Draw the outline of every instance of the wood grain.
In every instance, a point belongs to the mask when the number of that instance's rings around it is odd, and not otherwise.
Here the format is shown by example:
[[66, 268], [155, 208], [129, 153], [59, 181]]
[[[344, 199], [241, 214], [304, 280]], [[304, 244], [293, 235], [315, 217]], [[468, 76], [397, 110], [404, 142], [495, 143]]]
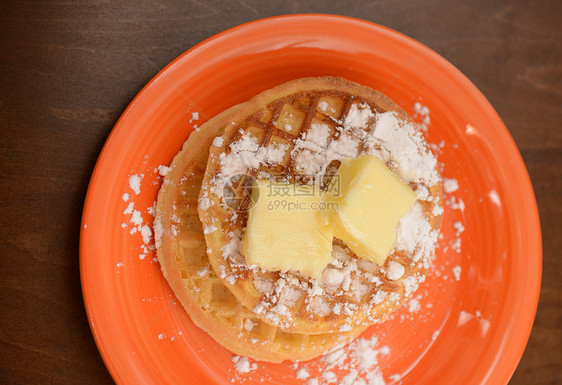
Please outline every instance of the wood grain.
[[562, 384], [562, 275], [561, 240], [562, 140], [562, 2], [558, 1], [435, 0], [413, 1], [267, 1], [136, 1], [3, 1], [0, 14], [0, 198], [2, 218], [0, 222], [0, 284], [0, 384], [113, 384], [97, 351], [83, 307], [79, 280], [78, 241], [81, 212], [89, 178], [103, 143], [122, 111], [146, 82], [175, 57], [198, 42], [229, 27], [258, 18], [287, 13], [318, 12], [339, 14], [363, 18], [400, 31], [433, 48], [464, 72], [488, 98], [507, 125], [527, 164], [539, 204], [544, 242], [544, 271], [540, 303], [530, 342], [510, 384]]

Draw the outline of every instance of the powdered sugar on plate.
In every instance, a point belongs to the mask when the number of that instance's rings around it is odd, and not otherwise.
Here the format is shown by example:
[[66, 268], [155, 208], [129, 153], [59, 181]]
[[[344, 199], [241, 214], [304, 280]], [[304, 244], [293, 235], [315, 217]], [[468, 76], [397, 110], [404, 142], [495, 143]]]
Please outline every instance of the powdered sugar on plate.
[[[388, 359], [390, 352], [388, 346], [381, 345], [375, 335], [368, 338], [359, 337], [346, 346], [335, 350], [318, 359], [300, 363], [296, 362], [289, 365], [293, 372], [293, 380], [298, 380], [307, 385], [315, 384], [320, 385], [334, 384], [343, 385], [386, 385], [385, 377], [379, 365], [379, 361]], [[233, 364], [230, 381], [234, 383], [243, 383], [251, 379], [266, 383], [271, 379], [266, 372], [253, 372], [259, 369], [260, 364], [249, 358], [234, 355], [231, 360]]]
[[386, 346], [380, 346], [379, 342], [376, 336], [368, 338], [358, 338], [345, 347], [336, 350], [326, 355], [317, 362], [307, 362], [294, 365], [295, 374], [295, 378], [305, 380], [307, 385], [312, 384], [320, 384], [363, 385], [382, 385], [386, 384], [383, 374], [379, 366], [379, 359], [388, 357], [390, 353], [390, 349]]
[[149, 207], [140, 207], [140, 203], [135, 200], [143, 195], [143, 185], [148, 184], [151, 189], [156, 186], [159, 186], [162, 179], [170, 170], [169, 166], [160, 165], [156, 167], [149, 168], [143, 173], [136, 173], [129, 176], [128, 181], [128, 190], [121, 195], [121, 199], [126, 205], [123, 210], [124, 220], [120, 225], [122, 229], [128, 231], [131, 236], [140, 236], [141, 243], [138, 255], [138, 260], [147, 260], [153, 262], [157, 262], [156, 252], [155, 254], [157, 240], [161, 235], [161, 227], [159, 223], [154, 223], [155, 209], [156, 202], [155, 199]]
[[246, 357], [236, 356], [235, 355], [232, 359], [233, 364], [234, 363], [236, 371], [243, 374], [257, 369], [257, 364], [250, 361], [250, 359]]
[[139, 195], [141, 191], [140, 188], [141, 178], [142, 180], [143, 175], [139, 176], [139, 175], [134, 174], [130, 176], [129, 181], [129, 185], [130, 189], [134, 191], [136, 195]]
[[419, 124], [418, 122], [420, 128], [423, 132], [427, 132], [431, 121], [429, 116], [430, 112], [429, 108], [419, 102], [415, 102], [413, 107], [414, 111], [413, 118], [419, 121]]
[[443, 181], [443, 188], [445, 193], [452, 193], [458, 190], [458, 182], [456, 179], [448, 178], [444, 178]]

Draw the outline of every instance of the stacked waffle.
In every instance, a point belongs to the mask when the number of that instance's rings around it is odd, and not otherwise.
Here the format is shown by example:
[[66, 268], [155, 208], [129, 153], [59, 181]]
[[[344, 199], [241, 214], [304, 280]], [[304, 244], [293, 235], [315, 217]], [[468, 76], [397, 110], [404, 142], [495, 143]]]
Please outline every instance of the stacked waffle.
[[[248, 102], [225, 111], [207, 122], [191, 135], [173, 161], [158, 196], [155, 226], [158, 256], [165, 277], [194, 322], [232, 352], [264, 361], [305, 360], [321, 355], [352, 340], [372, 324], [381, 321], [402, 304], [422, 282], [434, 252], [441, 221], [441, 185], [436, 161], [423, 137], [403, 110], [380, 92], [340, 78], [325, 77], [294, 80], [261, 93]], [[362, 154], [371, 154], [379, 158], [416, 193], [416, 203], [398, 224], [396, 245], [382, 266], [354, 254], [343, 241], [334, 238], [331, 261], [319, 280], [295, 271], [272, 271], [247, 263], [240, 246], [247, 225], [251, 194], [250, 182], [256, 179], [266, 179], [289, 183], [315, 184], [326, 190], [343, 159], [358, 157]]]

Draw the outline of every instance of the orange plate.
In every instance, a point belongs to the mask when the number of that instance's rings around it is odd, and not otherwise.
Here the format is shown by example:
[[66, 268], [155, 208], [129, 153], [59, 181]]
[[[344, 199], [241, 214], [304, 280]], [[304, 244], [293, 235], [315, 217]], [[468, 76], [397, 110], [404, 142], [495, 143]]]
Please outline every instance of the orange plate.
[[[245, 376], [234, 371], [230, 353], [193, 325], [165, 281], [151, 250], [144, 251], [140, 232], [132, 233], [131, 215], [123, 213], [130, 201], [142, 213], [143, 223], [151, 225], [152, 217], [146, 212], [154, 203], [161, 179], [153, 170], [159, 165], [167, 165], [196, 124], [279, 83], [305, 76], [338, 75], [380, 89], [413, 115], [415, 101], [429, 108], [431, 121], [427, 137], [431, 143], [446, 143], [437, 153], [445, 177], [457, 179], [460, 187], [453, 195], [464, 202], [465, 210], [453, 210], [446, 204], [443, 232], [433, 271], [416, 294], [421, 309], [410, 313], [407, 305], [388, 322], [370, 328], [365, 335], [376, 333], [381, 344], [390, 347], [390, 354], [379, 358], [379, 367], [387, 380], [394, 374], [402, 375], [402, 384], [506, 384], [520, 359], [530, 333], [538, 301], [542, 259], [540, 227], [533, 190], [521, 156], [500, 117], [470, 81], [442, 57], [416, 41], [384, 27], [351, 18], [323, 15], [294, 15], [255, 21], [220, 33], [184, 53], [159, 73], [137, 96], [118, 121], [101, 154], [92, 177], [84, 209], [80, 254], [82, 287], [93, 334], [108, 369], [118, 384], [231, 384], [230, 379], [246, 383], [303, 384], [289, 364], [258, 364], [258, 369]], [[449, 246], [456, 239], [454, 223], [459, 221], [467, 228], [460, 236], [462, 248], [459, 254]], [[136, 195], [129, 187], [130, 175], [142, 176], [141, 193]], [[452, 279], [452, 268], [461, 266], [460, 280]], [[131, 194], [129, 202], [122, 200], [123, 193]], [[199, 113], [199, 120], [193, 120], [193, 112]]]

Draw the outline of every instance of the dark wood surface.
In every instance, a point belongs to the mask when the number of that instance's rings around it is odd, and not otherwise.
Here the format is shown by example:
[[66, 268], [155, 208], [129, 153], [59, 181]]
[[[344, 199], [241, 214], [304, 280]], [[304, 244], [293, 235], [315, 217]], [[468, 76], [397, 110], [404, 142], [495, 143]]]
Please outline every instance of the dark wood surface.
[[100, 150], [118, 117], [136, 94], [162, 67], [191, 46], [222, 30], [250, 20], [280, 14], [310, 12], [342, 14], [370, 20], [405, 33], [437, 51], [465, 73], [488, 98], [504, 120], [524, 158], [536, 192], [543, 232], [544, 258], [542, 291], [535, 324], [526, 350], [510, 384], [562, 384], [562, 225], [562, 1], [433, 0], [323, 1], [170, 1], [162, 0], [126, 1], [93, 0], [89, 1], [3, 1], [0, 7], [0, 194], [1, 215], [0, 226], [0, 384], [112, 384], [112, 380], [104, 366], [91, 335], [81, 297], [78, 248], [81, 212], [89, 178]]

